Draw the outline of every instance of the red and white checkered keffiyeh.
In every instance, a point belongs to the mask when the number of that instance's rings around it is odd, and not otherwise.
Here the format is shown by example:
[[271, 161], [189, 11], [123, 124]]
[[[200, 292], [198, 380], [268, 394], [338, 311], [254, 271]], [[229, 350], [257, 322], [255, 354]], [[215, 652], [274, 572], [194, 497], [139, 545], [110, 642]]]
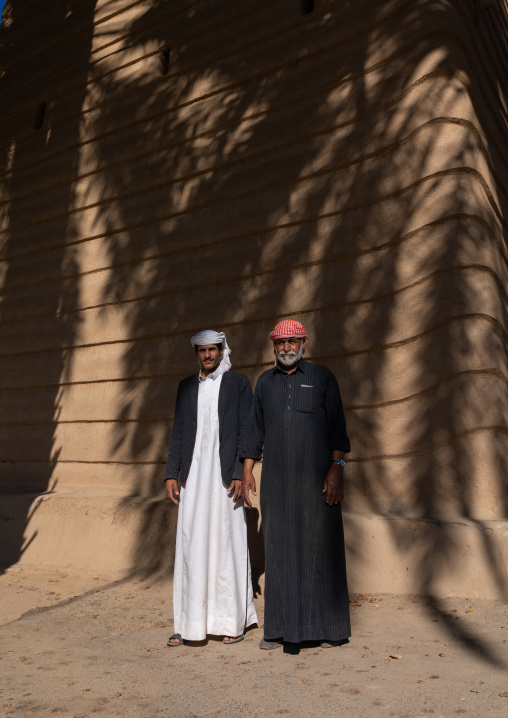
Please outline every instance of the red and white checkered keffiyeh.
[[292, 337], [299, 338], [308, 338], [307, 332], [301, 323], [294, 320], [283, 320], [276, 325], [273, 331], [269, 335], [272, 341], [274, 342], [279, 339]]

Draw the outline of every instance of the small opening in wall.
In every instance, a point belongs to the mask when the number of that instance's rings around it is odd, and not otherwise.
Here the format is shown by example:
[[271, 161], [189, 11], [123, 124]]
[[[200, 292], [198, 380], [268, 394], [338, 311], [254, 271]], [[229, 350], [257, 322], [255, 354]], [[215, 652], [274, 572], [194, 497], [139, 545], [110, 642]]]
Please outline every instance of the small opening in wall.
[[171, 48], [167, 46], [163, 46], [160, 50], [159, 54], [160, 70], [163, 76], [168, 74]]
[[41, 102], [38, 106], [36, 110], [34, 122], [34, 129], [37, 130], [41, 129], [44, 121], [46, 110], [47, 102]]
[[302, 15], [306, 15], [312, 13], [314, 9], [314, 0], [300, 0], [301, 13]]

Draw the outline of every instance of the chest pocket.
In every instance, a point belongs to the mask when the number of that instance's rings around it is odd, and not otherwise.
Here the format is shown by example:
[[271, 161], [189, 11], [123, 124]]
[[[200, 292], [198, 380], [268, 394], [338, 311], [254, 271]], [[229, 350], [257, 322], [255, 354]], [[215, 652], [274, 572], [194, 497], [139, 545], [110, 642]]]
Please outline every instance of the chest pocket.
[[316, 389], [313, 387], [300, 387], [297, 388], [295, 406], [296, 410], [300, 412], [311, 413], [316, 411]]

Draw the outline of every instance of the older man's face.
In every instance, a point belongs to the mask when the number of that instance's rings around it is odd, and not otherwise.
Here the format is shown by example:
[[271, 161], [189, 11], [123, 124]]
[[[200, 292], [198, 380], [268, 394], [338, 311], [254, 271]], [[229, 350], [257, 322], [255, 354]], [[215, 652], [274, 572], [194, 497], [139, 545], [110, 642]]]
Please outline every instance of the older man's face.
[[289, 369], [295, 366], [299, 362], [303, 355], [307, 341], [301, 338], [290, 337], [278, 339], [274, 343], [277, 360], [283, 367]]

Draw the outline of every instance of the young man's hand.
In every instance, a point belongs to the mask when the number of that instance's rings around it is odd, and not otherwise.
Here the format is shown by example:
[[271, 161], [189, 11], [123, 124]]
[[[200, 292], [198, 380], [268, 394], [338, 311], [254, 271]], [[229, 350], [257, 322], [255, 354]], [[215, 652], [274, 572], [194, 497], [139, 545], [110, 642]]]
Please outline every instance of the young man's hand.
[[180, 496], [179, 495], [177, 480], [171, 479], [165, 480], [165, 491], [168, 498], [173, 503], [178, 505], [178, 501], [176, 497]]
[[239, 480], [232, 480], [231, 484], [227, 489], [228, 493], [232, 491], [231, 497], [234, 502], [238, 501], [241, 497], [241, 488], [242, 482]]

